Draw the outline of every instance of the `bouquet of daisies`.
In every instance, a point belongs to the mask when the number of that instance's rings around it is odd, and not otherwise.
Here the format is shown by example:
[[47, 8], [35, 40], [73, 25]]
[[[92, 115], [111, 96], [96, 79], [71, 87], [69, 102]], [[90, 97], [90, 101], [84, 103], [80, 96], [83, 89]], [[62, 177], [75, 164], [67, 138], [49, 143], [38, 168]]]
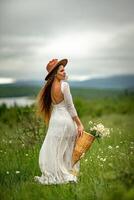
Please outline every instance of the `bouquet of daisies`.
[[88, 130], [90, 133], [91, 134], [94, 136], [96, 136], [94, 137], [98, 139], [101, 138], [106, 137], [110, 137], [110, 132], [109, 128], [103, 127], [105, 126], [101, 123], [97, 124], [95, 122], [89, 121], [89, 125]]

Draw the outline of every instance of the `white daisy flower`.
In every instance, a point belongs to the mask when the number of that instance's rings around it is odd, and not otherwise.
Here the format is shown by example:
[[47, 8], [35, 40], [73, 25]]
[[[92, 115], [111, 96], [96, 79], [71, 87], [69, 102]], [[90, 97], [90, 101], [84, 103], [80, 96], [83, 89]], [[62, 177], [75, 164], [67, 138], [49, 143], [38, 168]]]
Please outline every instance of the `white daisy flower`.
[[110, 149], [112, 149], [112, 146], [110, 145], [107, 147]]
[[119, 148], [118, 144], [116, 147], [117, 148]]

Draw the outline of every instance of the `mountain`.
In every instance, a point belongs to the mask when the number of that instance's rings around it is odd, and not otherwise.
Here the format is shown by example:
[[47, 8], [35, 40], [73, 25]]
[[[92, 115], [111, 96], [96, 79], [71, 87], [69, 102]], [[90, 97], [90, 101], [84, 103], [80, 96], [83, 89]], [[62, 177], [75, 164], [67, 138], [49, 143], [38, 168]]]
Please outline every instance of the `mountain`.
[[70, 82], [70, 85], [74, 87], [94, 88], [109, 89], [134, 89], [134, 75], [118, 75], [109, 77], [101, 78], [95, 78], [88, 80], [76, 82], [77, 81]]
[[[100, 78], [93, 78], [88, 80], [82, 81], [67, 81], [69, 82], [71, 87], [92, 88], [109, 89], [130, 89], [134, 90], [134, 75], [115, 75], [117, 76], [112, 76]], [[11, 87], [11, 85], [14, 86], [41, 86], [46, 83], [44, 80], [27, 80], [23, 79], [25, 80], [17, 80], [15, 83], [9, 84]], [[7, 86], [8, 84], [3, 84]]]

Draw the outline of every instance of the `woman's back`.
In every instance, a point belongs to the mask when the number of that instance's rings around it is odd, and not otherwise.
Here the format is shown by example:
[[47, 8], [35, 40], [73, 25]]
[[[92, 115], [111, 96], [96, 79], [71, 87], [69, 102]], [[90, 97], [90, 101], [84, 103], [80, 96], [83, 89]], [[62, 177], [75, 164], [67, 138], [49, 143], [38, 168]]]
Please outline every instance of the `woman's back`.
[[64, 81], [60, 81], [60, 84], [56, 84], [52, 85], [51, 92], [52, 103], [55, 105], [57, 105], [63, 102], [71, 116], [71, 117], [78, 116], [77, 112], [74, 105], [71, 93], [69, 84], [67, 83], [69, 82]]
[[62, 87], [62, 81], [61, 81], [58, 83], [53, 82], [51, 89], [51, 97], [53, 104], [58, 104], [62, 101], [64, 100], [64, 95], [63, 95], [61, 87]]

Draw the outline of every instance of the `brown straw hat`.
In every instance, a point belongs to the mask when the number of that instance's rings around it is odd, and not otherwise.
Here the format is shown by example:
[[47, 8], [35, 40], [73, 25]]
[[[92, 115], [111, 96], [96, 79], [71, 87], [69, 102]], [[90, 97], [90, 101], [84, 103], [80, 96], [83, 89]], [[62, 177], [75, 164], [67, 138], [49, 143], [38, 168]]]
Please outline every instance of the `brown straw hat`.
[[63, 59], [59, 61], [57, 60], [59, 59], [53, 59], [50, 61], [49, 62], [46, 67], [46, 69], [48, 72], [47, 77], [46, 75], [45, 80], [48, 80], [49, 76], [53, 73], [52, 72], [57, 66], [62, 65], [65, 67], [68, 62], [68, 60], [67, 59]]

